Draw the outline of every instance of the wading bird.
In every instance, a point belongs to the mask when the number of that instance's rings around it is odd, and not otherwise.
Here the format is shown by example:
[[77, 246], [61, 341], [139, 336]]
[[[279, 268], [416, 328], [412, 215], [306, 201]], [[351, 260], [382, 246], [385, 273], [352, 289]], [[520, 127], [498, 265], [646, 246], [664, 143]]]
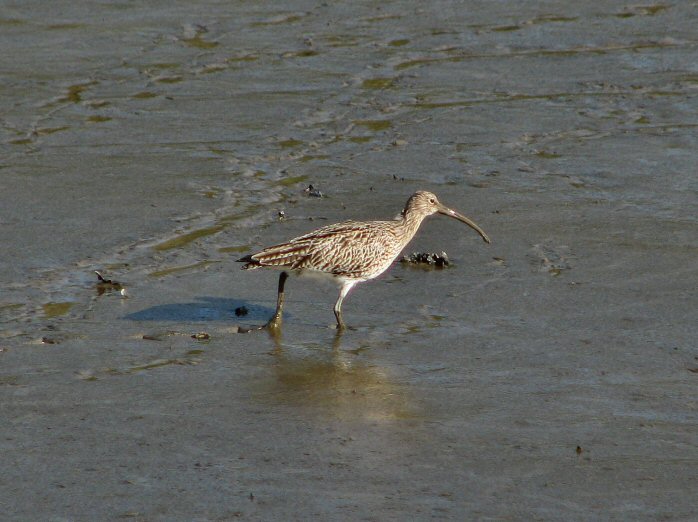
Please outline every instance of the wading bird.
[[268, 247], [257, 253], [245, 256], [237, 261], [246, 263], [241, 268], [247, 270], [268, 267], [282, 269], [279, 279], [276, 311], [265, 327], [276, 328], [281, 326], [285, 282], [289, 271], [301, 274], [326, 276], [335, 280], [340, 286], [339, 296], [334, 306], [334, 312], [339, 330], [345, 328], [341, 308], [342, 302], [352, 288], [358, 283], [373, 279], [385, 272], [416, 233], [425, 218], [435, 213], [443, 214], [463, 222], [478, 232], [485, 242], [491, 242], [484, 231], [470, 219], [440, 203], [434, 193], [419, 190], [409, 198], [399, 218], [388, 221], [347, 221], [322, 227], [284, 243]]

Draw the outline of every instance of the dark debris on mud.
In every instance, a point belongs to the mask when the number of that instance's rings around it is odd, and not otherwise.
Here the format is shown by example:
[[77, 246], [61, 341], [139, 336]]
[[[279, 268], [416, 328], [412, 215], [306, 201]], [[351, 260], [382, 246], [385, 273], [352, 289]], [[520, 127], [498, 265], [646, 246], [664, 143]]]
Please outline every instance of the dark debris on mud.
[[401, 263], [412, 265], [426, 265], [441, 268], [448, 267], [450, 263], [448, 256], [443, 250], [440, 254], [425, 252], [413, 252], [412, 254], [403, 256]]
[[97, 291], [100, 296], [109, 291], [116, 291], [120, 292], [124, 289], [124, 285], [119, 282], [114, 280], [108, 279], [99, 271], [95, 270], [94, 272], [98, 279], [96, 286]]
[[320, 198], [324, 197], [324, 195], [320, 190], [316, 188], [311, 184], [304, 190], [304, 191], [308, 197], [315, 197]]

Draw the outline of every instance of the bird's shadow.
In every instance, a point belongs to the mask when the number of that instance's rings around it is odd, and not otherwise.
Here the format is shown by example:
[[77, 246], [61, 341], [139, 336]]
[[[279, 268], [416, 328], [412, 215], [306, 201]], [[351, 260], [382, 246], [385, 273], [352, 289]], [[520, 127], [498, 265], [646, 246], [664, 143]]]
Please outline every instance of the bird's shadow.
[[245, 321], [258, 322], [266, 321], [274, 311], [273, 309], [257, 305], [240, 299], [202, 296], [195, 298], [195, 302], [165, 304], [158, 305], [125, 315], [123, 320], [146, 321], [208, 322], [212, 321], [233, 322]]

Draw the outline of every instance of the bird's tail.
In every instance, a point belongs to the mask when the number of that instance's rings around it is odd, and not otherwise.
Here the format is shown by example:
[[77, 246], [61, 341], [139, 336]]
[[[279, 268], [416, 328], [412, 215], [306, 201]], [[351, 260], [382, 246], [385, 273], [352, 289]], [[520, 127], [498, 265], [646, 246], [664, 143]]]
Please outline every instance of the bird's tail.
[[247, 255], [235, 261], [245, 263], [241, 268], [242, 270], [253, 269], [258, 268], [262, 266], [259, 262], [253, 259], [252, 255]]

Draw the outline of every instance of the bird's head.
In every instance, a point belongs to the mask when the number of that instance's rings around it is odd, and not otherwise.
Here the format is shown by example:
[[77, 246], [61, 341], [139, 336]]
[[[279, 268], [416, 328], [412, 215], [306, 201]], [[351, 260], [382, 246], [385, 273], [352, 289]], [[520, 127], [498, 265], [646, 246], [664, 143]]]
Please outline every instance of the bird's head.
[[476, 231], [482, 238], [485, 242], [490, 243], [490, 239], [480, 227], [470, 219], [456, 211], [447, 207], [441, 203], [439, 201], [435, 194], [427, 191], [417, 191], [409, 198], [403, 211], [403, 216], [418, 216], [422, 219], [433, 214], [438, 213], [454, 218], [465, 223]]

